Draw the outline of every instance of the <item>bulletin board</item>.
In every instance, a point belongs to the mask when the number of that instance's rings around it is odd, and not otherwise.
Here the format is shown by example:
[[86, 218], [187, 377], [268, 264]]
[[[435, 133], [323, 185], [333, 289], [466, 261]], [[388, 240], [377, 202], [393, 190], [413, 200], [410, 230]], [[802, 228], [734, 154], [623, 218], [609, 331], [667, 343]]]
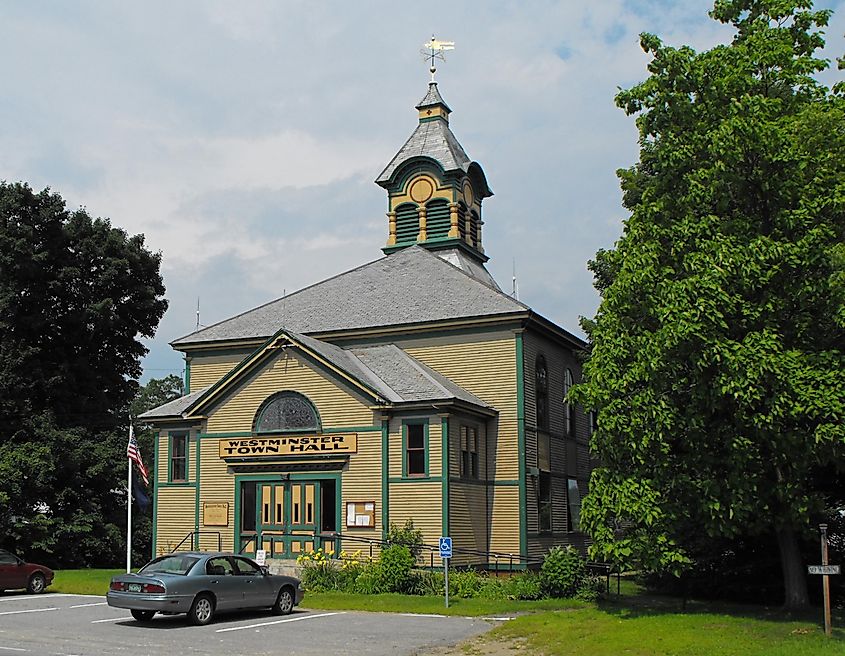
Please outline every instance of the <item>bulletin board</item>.
[[347, 528], [375, 528], [375, 501], [366, 501], [364, 502], [346, 502], [346, 524]]

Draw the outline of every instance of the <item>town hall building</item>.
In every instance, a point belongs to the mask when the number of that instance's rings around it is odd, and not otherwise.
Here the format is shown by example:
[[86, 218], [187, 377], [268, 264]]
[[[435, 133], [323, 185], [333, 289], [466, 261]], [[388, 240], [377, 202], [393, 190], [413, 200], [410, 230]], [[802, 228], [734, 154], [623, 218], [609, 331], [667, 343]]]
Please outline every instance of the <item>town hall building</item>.
[[364, 539], [383, 540], [389, 526], [411, 519], [429, 545], [445, 534], [454, 538], [455, 564], [500, 568], [505, 553], [517, 567], [540, 558], [553, 544], [585, 545], [577, 520], [590, 473], [588, 441], [592, 421], [583, 409], [567, 402], [567, 389], [580, 379], [579, 353], [586, 343], [501, 290], [485, 266], [483, 204], [492, 194], [482, 167], [469, 158], [449, 127], [450, 110], [432, 81], [417, 108], [419, 125], [375, 181], [388, 193], [387, 236], [383, 257], [171, 342], [186, 359], [186, 395], [141, 416], [158, 430], [155, 456], [154, 545], [155, 555], [172, 550], [191, 534], [196, 547], [267, 553], [268, 558], [287, 559], [317, 549], [358, 549]]

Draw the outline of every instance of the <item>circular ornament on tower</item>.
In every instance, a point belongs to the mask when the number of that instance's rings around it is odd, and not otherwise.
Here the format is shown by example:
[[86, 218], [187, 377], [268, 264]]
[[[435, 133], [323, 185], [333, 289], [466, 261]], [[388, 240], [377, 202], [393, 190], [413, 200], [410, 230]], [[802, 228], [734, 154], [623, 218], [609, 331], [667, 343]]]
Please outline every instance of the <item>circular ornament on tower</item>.
[[464, 183], [463, 190], [464, 199], [467, 205], [470, 206], [473, 204], [474, 198], [473, 192], [471, 184], [468, 181]]
[[418, 203], [423, 203], [430, 199], [434, 190], [433, 184], [426, 178], [422, 177], [417, 179], [411, 184], [409, 193], [412, 199], [413, 200]]

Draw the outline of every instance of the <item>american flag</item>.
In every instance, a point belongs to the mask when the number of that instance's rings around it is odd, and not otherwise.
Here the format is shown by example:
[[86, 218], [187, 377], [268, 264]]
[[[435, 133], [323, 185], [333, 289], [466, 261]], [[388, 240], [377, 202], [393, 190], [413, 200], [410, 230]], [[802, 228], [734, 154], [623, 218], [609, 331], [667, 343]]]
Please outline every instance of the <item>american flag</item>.
[[143, 463], [138, 444], [135, 438], [133, 427], [130, 423], [129, 440], [127, 448], [127, 455], [129, 459], [135, 463], [144, 481], [145, 485], [149, 485], [148, 474], [147, 470]]

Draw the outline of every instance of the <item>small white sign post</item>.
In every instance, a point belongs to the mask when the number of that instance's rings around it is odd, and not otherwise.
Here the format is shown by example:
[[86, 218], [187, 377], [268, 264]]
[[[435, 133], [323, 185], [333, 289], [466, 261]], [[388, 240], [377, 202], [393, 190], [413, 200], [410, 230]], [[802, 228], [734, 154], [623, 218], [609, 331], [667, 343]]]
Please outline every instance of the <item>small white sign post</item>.
[[452, 537], [442, 536], [439, 540], [439, 548], [440, 556], [443, 562], [444, 569], [445, 589], [445, 605], [447, 609], [449, 606], [449, 580], [448, 576], [449, 568], [449, 560], [452, 556]]
[[822, 566], [808, 566], [808, 574], [822, 575], [822, 579], [824, 602], [824, 623], [826, 636], [830, 637], [832, 632], [831, 625], [830, 594], [829, 579], [829, 575], [836, 575], [840, 574], [840, 565], [830, 565], [828, 561], [828, 551], [827, 528], [827, 524], [820, 524], [819, 527], [821, 534], [821, 548]]
[[255, 562], [260, 566], [264, 566], [266, 563], [266, 550], [258, 549], [256, 551], [256, 555]]

